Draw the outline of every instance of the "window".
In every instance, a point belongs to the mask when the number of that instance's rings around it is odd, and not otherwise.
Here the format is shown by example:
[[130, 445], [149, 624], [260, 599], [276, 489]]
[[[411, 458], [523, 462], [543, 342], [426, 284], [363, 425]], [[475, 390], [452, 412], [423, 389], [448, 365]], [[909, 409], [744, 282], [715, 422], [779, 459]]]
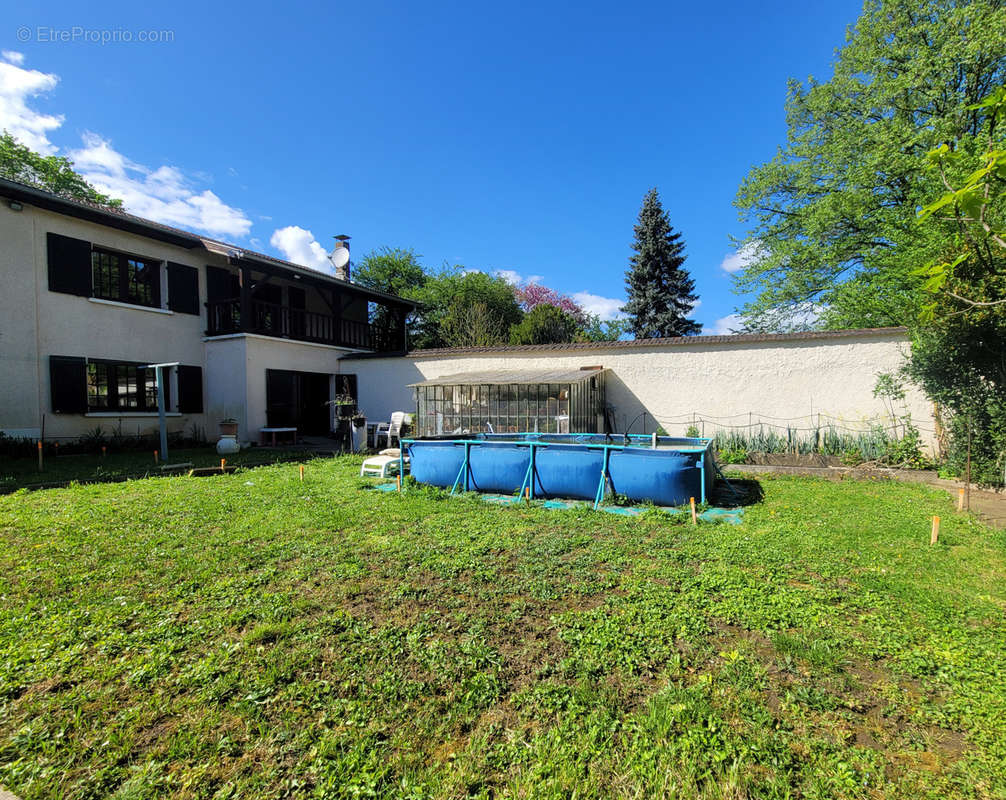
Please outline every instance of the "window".
[[92, 266], [92, 291], [94, 297], [139, 305], [160, 307], [160, 263], [106, 250], [94, 249], [91, 254]]
[[[134, 363], [124, 362], [92, 361], [87, 364], [87, 405], [89, 411], [157, 411], [157, 394], [155, 371]], [[170, 409], [169, 384], [165, 379], [165, 408]]]

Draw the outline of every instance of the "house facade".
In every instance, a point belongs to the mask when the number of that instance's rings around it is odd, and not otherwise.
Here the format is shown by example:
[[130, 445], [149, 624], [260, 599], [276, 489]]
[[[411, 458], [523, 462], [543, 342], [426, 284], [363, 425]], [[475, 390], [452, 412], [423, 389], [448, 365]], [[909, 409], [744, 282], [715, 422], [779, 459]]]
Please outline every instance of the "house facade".
[[[0, 386], [0, 432], [14, 436], [74, 439], [100, 426], [106, 433], [147, 434], [157, 430], [157, 394], [152, 364], [177, 364], [165, 371], [165, 403], [169, 432], [202, 433], [214, 440], [219, 419], [237, 418], [240, 438], [255, 440], [261, 427], [297, 427], [303, 434], [327, 434], [332, 427], [335, 397], [357, 394], [355, 379], [338, 371], [340, 357], [352, 353], [404, 353], [407, 347], [405, 321], [414, 304], [316, 271], [124, 213], [97, 208], [16, 183], [0, 180]], [[377, 329], [368, 320], [379, 305], [393, 324]]]
[[[718, 430], [799, 430], [803, 436], [824, 428], [855, 432], [898, 423], [873, 391], [879, 373], [898, 373], [910, 345], [906, 330], [897, 328], [781, 334], [717, 336], [537, 346], [408, 351], [406, 320], [415, 304], [316, 271], [124, 213], [98, 208], [0, 179], [0, 433], [69, 441], [100, 427], [105, 434], [153, 434], [159, 425], [153, 364], [167, 364], [164, 399], [169, 433], [200, 433], [215, 441], [220, 419], [237, 418], [240, 440], [257, 441], [262, 427], [296, 427], [301, 434], [326, 434], [334, 427], [335, 399], [351, 396], [371, 422], [387, 420], [394, 411], [418, 412], [423, 397], [448, 429], [456, 393], [449, 398], [436, 385], [420, 397], [420, 384], [445, 384], [445, 376], [494, 372], [506, 386], [507, 373], [602, 370], [605, 377], [604, 425], [618, 432], [683, 434], [693, 424], [707, 436]], [[909, 385], [900, 414], [909, 414], [931, 445], [936, 441], [932, 407], [920, 390]], [[489, 427], [469, 413], [462, 428]], [[391, 323], [378, 328], [370, 323], [378, 310]], [[522, 413], [520, 389], [513, 398]]]

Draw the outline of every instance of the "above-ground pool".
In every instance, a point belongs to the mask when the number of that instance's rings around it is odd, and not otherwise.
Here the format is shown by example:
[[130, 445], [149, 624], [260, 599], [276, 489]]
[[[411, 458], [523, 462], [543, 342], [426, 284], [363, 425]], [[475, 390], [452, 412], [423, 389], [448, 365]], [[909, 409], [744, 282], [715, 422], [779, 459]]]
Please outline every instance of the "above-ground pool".
[[410, 473], [417, 482], [459, 490], [527, 495], [532, 498], [567, 498], [592, 500], [597, 507], [609, 492], [640, 502], [650, 502], [664, 507], [686, 504], [691, 498], [704, 503], [715, 479], [710, 439], [631, 435], [513, 433], [509, 434], [470, 434], [464, 438], [434, 437], [402, 440], [403, 459], [408, 456]]

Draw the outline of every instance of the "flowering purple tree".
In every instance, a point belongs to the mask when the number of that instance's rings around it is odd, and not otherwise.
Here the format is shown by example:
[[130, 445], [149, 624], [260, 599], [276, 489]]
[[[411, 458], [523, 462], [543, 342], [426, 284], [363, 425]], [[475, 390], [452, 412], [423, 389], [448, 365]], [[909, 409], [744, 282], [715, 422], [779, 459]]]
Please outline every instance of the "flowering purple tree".
[[515, 298], [523, 311], [528, 312], [541, 305], [553, 305], [568, 314], [581, 326], [587, 324], [588, 316], [584, 309], [571, 298], [552, 289], [536, 283], [531, 283], [514, 287]]

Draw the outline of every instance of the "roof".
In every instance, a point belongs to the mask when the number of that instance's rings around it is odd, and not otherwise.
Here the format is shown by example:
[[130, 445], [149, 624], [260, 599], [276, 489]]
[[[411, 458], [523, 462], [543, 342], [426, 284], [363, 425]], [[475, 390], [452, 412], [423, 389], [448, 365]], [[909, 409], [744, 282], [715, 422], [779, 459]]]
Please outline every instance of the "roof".
[[505, 345], [490, 347], [462, 347], [413, 350], [404, 356], [393, 354], [351, 354], [343, 358], [350, 359], [397, 357], [420, 359], [454, 355], [501, 354], [512, 354], [546, 352], [570, 352], [649, 348], [654, 349], [688, 347], [711, 345], [737, 345], [767, 343], [775, 343], [903, 336], [907, 338], [908, 329], [904, 327], [844, 329], [779, 333], [761, 333], [676, 337], [594, 342], [584, 342], [532, 345]]
[[603, 368], [593, 368], [538, 370], [517, 369], [513, 370], [491, 370], [466, 372], [433, 378], [410, 384], [409, 387], [416, 387], [441, 385], [525, 384], [532, 385], [553, 383], [557, 384], [579, 382], [607, 371]]
[[249, 250], [242, 246], [224, 242], [137, 216], [128, 212], [58, 195], [38, 187], [0, 178], [0, 195], [23, 203], [189, 249], [202, 249], [212, 253], [240, 259], [251, 264], [282, 269], [357, 293], [415, 308], [420, 305], [414, 301], [338, 279], [331, 275], [264, 254]]

